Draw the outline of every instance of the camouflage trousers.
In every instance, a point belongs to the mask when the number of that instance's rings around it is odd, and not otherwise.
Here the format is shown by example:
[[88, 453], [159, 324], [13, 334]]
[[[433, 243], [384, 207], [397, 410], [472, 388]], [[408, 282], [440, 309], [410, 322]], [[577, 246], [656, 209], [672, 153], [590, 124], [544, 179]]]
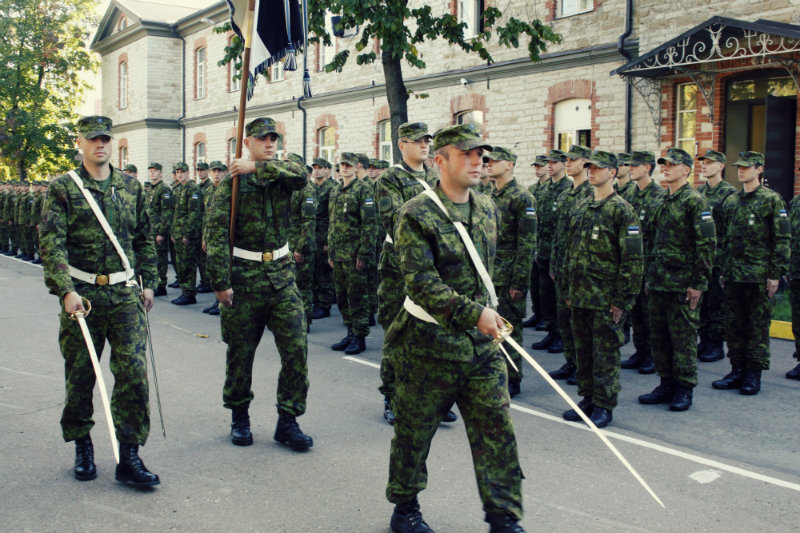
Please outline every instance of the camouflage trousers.
[[197, 241], [189, 240], [186, 245], [181, 238], [175, 238], [176, 266], [176, 272], [182, 293], [188, 296], [193, 296], [196, 294], [197, 270], [197, 258], [199, 246]]
[[611, 410], [615, 408], [618, 402], [618, 394], [621, 389], [620, 382], [620, 349], [623, 339], [623, 327], [625, 319], [624, 314], [618, 323], [614, 323], [610, 311], [572, 307], [571, 318], [575, 349], [576, 365], [576, 378], [578, 386], [578, 394], [583, 397], [590, 397], [594, 405]]
[[301, 296], [305, 313], [307, 324], [311, 323], [312, 308], [313, 300], [313, 288], [315, 261], [315, 252], [310, 252], [303, 255], [303, 263], [294, 263], [296, 275], [296, 283]]
[[16, 253], [20, 250], [20, 246], [19, 225], [15, 224], [11, 224], [9, 227], [9, 231], [12, 251]]
[[795, 347], [794, 358], [800, 361], [800, 278], [796, 278], [789, 286], [789, 295], [791, 310], [792, 331], [795, 339]]
[[556, 291], [557, 297], [556, 304], [556, 323], [562, 339], [563, 347], [563, 354], [566, 362], [576, 365], [576, 361], [574, 337], [572, 329], [572, 310], [567, 304], [566, 297], [568, 293], [568, 284], [562, 281], [561, 283], [556, 282]]
[[168, 281], [167, 276], [169, 260], [168, 256], [169, 252], [169, 247], [170, 237], [167, 235], [161, 245], [158, 245], [154, 236], [154, 244], [157, 256], [157, 268], [159, 279], [159, 287], [166, 287]]
[[651, 350], [655, 367], [659, 376], [665, 378], [671, 378], [681, 386], [687, 388], [694, 388], [697, 384], [697, 329], [699, 322], [700, 301], [695, 309], [691, 309], [686, 298], [686, 292], [669, 292], [649, 290], [648, 304]]
[[9, 226], [4, 222], [0, 222], [0, 251], [5, 252], [10, 248], [10, 235]]
[[533, 261], [530, 279], [531, 310], [535, 314], [541, 315], [541, 307], [539, 274], [538, 270], [539, 268], [535, 261]]
[[28, 227], [24, 225], [18, 225], [19, 243], [19, 248], [25, 255], [29, 255], [33, 249], [33, 245]]
[[766, 283], [747, 283], [725, 282], [725, 288], [726, 306], [728, 311], [726, 337], [731, 367], [742, 368], [749, 370], [768, 370], [770, 365], [769, 332], [773, 305], [767, 294]]
[[333, 271], [336, 293], [337, 305], [342, 316], [344, 324], [348, 329], [352, 329], [354, 336], [365, 337], [369, 334], [369, 316], [368, 277], [366, 269], [356, 270], [355, 259], [346, 262], [342, 261], [335, 261]]
[[32, 256], [36, 253], [37, 248], [36, 245], [37, 239], [36, 241], [37, 232], [35, 226], [24, 226], [23, 230], [25, 237], [25, 242], [23, 250], [27, 255]]
[[[122, 304], [107, 306], [95, 305], [85, 319], [97, 354], [101, 358], [106, 339], [110, 346], [109, 366], [114, 377], [114, 384], [110, 399], [112, 416], [117, 438], [119, 442], [145, 444], [150, 429], [146, 351], [146, 329], [143, 305], [136, 295]], [[71, 441], [87, 435], [94, 425], [93, 416], [93, 393], [96, 377], [79, 324], [62, 310], [60, 317], [59, 344], [65, 364], [66, 398], [61, 420], [62, 433], [65, 441]]]
[[[380, 284], [378, 290], [379, 301], [377, 321], [386, 331], [390, 325], [402, 308], [405, 297], [405, 287], [402, 275], [398, 272], [393, 272], [389, 270], [380, 270]], [[395, 373], [390, 350], [384, 345], [381, 359], [380, 370], [381, 385], [378, 390], [389, 400], [395, 395]]]
[[[518, 344], [523, 345], [522, 324], [525, 317], [525, 312], [526, 302], [524, 297], [514, 303], [511, 299], [508, 286], [497, 286], [496, 289], [498, 300], [498, 313], [513, 325], [512, 337]], [[523, 377], [522, 364], [522, 357], [516, 350], [511, 348], [506, 342], [504, 347], [516, 366], [518, 370], [516, 370], [506, 361], [509, 378], [509, 382], [516, 383], [521, 382]]]
[[[391, 444], [389, 474], [386, 495], [389, 501], [396, 504], [410, 501], [427, 486], [427, 473], [426, 462], [432, 440], [442, 418], [455, 402], [462, 416], [470, 445], [479, 493], [485, 512], [507, 515], [520, 519], [522, 515], [521, 473], [514, 430], [510, 415], [510, 400], [508, 395], [506, 366], [498, 350], [468, 362], [437, 360], [400, 355], [396, 361], [397, 369], [394, 434]], [[408, 339], [408, 343], [425, 341]]]
[[636, 299], [630, 314], [632, 326], [632, 338], [636, 351], [645, 354], [650, 354], [650, 335], [648, 315], [648, 296], [645, 292], [643, 284], [642, 289]]
[[202, 248], [202, 246], [197, 246], [197, 263], [199, 274], [200, 280], [200, 284], [205, 285], [210, 287], [210, 284], [207, 272], [207, 254]]
[[231, 307], [220, 306], [221, 332], [223, 340], [228, 346], [226, 356], [226, 374], [223, 392], [223, 404], [225, 408], [248, 407], [254, 396], [252, 389], [252, 372], [255, 353], [266, 327], [272, 332], [281, 361], [281, 369], [278, 377], [277, 394], [277, 411], [298, 417], [305, 412], [308, 387], [306, 323], [301, 298], [296, 285], [291, 283], [277, 291], [271, 290], [264, 292], [248, 292], [244, 287], [234, 287], [233, 303]]
[[539, 277], [539, 285], [540, 303], [543, 322], [545, 323], [547, 331], [557, 331], [557, 315], [556, 292], [554, 281], [550, 276], [550, 260], [538, 259]]
[[328, 310], [336, 301], [335, 287], [333, 279], [332, 268], [328, 262], [328, 253], [322, 252], [319, 248], [315, 254], [314, 263], [313, 298], [313, 306]]
[[725, 292], [719, 283], [720, 273], [720, 268], [714, 268], [708, 284], [708, 289], [703, 296], [703, 304], [700, 310], [700, 322], [699, 329], [701, 338], [707, 337], [712, 342], [722, 343], [725, 338], [727, 311]]
[[368, 264], [365, 269], [367, 274], [368, 294], [369, 310], [371, 316], [378, 312], [379, 302], [378, 292], [380, 280], [378, 268], [377, 260]]

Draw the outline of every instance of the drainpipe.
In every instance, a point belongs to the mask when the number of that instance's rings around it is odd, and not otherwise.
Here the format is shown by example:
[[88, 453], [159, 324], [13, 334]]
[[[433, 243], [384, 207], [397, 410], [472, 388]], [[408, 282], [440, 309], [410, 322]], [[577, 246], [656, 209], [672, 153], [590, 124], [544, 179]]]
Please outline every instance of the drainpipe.
[[175, 30], [182, 45], [182, 104], [181, 117], [178, 119], [178, 123], [181, 129], [182, 141], [181, 140], [182, 150], [181, 161], [186, 162], [186, 128], [183, 121], [186, 117], [186, 44], [185, 40], [177, 31], [177, 26]]
[[[630, 153], [631, 149], [632, 109], [632, 87], [630, 81], [626, 79], [625, 104], [625, 152]], [[618, 40], [618, 50], [625, 60], [625, 64], [631, 61], [631, 55], [625, 49], [625, 41], [632, 33], [633, 5], [633, 0], [626, 0], [626, 10], [625, 31], [620, 36]]]
[[306, 109], [300, 104], [306, 99], [304, 95], [297, 98], [297, 108], [302, 112], [303, 116], [303, 144], [302, 153], [304, 160], [306, 159], [307, 139], [307, 113]]

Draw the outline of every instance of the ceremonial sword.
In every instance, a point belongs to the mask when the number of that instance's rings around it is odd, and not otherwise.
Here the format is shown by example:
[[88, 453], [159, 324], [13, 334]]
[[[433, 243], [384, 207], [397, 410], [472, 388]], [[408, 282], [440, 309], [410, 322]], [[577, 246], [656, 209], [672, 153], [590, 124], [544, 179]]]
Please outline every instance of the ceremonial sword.
[[[161, 405], [159, 388], [157, 378], [154, 354], [152, 343], [151, 331], [149, 321], [149, 314], [146, 308], [144, 310], [146, 326], [148, 346], [150, 357], [153, 376], [153, 381], [156, 394], [157, 404], [162, 431], [163, 438], [166, 440], [166, 435], [163, 414]], [[141, 276], [139, 276], [139, 285], [142, 297], [144, 296], [144, 289]]]

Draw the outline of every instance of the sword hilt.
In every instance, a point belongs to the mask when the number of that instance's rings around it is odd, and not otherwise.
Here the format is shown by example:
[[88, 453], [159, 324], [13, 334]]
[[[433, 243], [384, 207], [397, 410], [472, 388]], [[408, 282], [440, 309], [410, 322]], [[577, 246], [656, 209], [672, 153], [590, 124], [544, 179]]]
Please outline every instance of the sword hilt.
[[83, 318], [87, 317], [90, 313], [92, 308], [90, 301], [86, 298], [80, 297], [82, 303], [85, 303], [83, 310], [77, 310], [70, 314], [70, 319], [75, 320], [82, 317]]
[[501, 316], [500, 317], [503, 323], [503, 327], [499, 329], [498, 335], [491, 341], [495, 344], [500, 344], [513, 333], [513, 325], [507, 320]]

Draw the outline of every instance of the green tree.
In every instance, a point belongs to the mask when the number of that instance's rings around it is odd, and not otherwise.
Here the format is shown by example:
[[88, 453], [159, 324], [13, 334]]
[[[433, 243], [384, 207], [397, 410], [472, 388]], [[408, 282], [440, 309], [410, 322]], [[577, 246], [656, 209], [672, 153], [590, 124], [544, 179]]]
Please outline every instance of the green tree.
[[95, 71], [98, 63], [85, 45], [91, 27], [95, 22], [95, 0], [0, 0], [0, 102], [0, 162], [13, 169], [20, 179], [26, 179], [30, 173], [42, 175], [51, 174], [70, 165], [75, 154], [73, 139], [74, 112], [88, 84], [81, 78], [81, 71]]

